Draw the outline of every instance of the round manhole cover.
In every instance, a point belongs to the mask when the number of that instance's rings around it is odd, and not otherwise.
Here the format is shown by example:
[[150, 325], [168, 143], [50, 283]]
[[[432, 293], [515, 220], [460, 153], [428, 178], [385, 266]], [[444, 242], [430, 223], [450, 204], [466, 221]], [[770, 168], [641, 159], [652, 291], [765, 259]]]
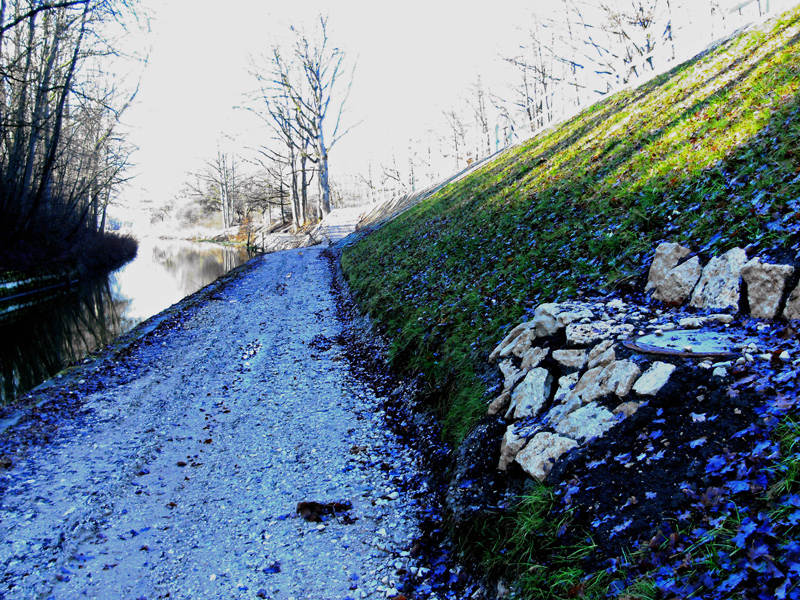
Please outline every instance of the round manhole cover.
[[719, 358], [740, 354], [743, 347], [757, 340], [742, 333], [730, 332], [718, 332], [698, 330], [674, 330], [661, 333], [644, 335], [625, 342], [625, 346], [633, 350], [644, 353], [699, 358]]

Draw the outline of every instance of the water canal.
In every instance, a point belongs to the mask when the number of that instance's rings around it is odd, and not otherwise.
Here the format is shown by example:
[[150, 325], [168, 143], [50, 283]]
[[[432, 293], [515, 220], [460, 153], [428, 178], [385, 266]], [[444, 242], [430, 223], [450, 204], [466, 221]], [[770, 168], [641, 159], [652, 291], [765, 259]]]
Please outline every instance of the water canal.
[[246, 250], [214, 244], [169, 240], [143, 239], [134, 260], [106, 276], [78, 283], [50, 294], [32, 306], [11, 311], [0, 302], [0, 403], [8, 403], [58, 372], [66, 366], [82, 359], [86, 354], [103, 346], [147, 319], [212, 282], [231, 269], [247, 261], [251, 256]]

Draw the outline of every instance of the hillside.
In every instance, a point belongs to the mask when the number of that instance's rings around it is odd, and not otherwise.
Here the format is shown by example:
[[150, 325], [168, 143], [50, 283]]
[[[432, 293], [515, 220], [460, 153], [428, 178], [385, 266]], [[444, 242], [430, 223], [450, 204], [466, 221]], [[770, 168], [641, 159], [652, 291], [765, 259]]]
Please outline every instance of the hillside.
[[[499, 374], [486, 358], [513, 326], [530, 319], [540, 303], [589, 298], [622, 298], [648, 304], [641, 292], [658, 243], [681, 242], [706, 261], [738, 246], [767, 260], [797, 263], [800, 236], [800, 9], [795, 9], [763, 27], [727, 42], [634, 90], [618, 93], [434, 194], [343, 251], [341, 266], [362, 308], [375, 320], [390, 343], [390, 357], [397, 368], [424, 377], [424, 400], [441, 416], [445, 439], [460, 444], [480, 420], [497, 391]], [[592, 496], [555, 485], [525, 485], [525, 495], [513, 510], [501, 510], [456, 531], [470, 558], [521, 583], [525, 597], [738, 597], [746, 586], [748, 597], [799, 597], [796, 574], [796, 520], [778, 521], [798, 507], [794, 446], [795, 412], [784, 408], [766, 431], [697, 458], [708, 462], [725, 455], [729, 471], [736, 471], [734, 456], [770, 484], [748, 487], [747, 496], [706, 497], [662, 507], [649, 526], [658, 529], [661, 520], [672, 523], [673, 531], [642, 545], [631, 537], [628, 548], [607, 531], [592, 541], [587, 520], [568, 518], [581, 508], [563, 508], [564, 496]], [[755, 423], [784, 391], [793, 398], [796, 374], [787, 376], [793, 386], [765, 399], [765, 386], [755, 392], [732, 387], [739, 412]], [[775, 323], [775, 337], [792, 338], [791, 328]], [[714, 396], [715, 411], [725, 412], [726, 398]], [[668, 407], [655, 404], [651, 418], [660, 417]], [[762, 449], [747, 455], [747, 443]], [[761, 538], [748, 537], [759, 527]]]

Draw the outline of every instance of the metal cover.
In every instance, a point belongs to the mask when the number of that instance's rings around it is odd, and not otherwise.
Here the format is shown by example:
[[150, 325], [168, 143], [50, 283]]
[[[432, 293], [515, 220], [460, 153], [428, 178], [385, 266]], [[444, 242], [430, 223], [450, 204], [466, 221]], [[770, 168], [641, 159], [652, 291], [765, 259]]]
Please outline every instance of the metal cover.
[[628, 340], [623, 344], [628, 348], [643, 353], [693, 358], [724, 358], [740, 354], [743, 347], [757, 340], [742, 333], [732, 332], [718, 332], [703, 330], [674, 330], [656, 334], [649, 334]]

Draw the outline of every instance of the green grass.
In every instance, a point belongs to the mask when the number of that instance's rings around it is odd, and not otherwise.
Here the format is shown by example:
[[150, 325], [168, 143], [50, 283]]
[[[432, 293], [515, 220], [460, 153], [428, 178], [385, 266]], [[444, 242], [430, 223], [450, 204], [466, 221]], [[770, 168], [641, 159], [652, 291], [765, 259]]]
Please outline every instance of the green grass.
[[485, 520], [473, 522], [474, 531], [461, 533], [462, 546], [460, 550], [462, 557], [480, 566], [481, 570], [514, 580], [518, 596], [531, 600], [554, 600], [567, 597], [580, 588], [583, 598], [605, 598], [608, 587], [608, 579], [603, 573], [588, 577], [579, 566], [581, 558], [588, 556], [594, 548], [591, 538], [587, 537], [584, 543], [574, 547], [564, 546], [561, 537], [571, 518], [570, 512], [554, 518], [553, 512], [556, 502], [552, 489], [545, 485], [534, 481], [529, 492], [521, 498], [514, 510]]
[[729, 42], [633, 90], [618, 93], [559, 126], [506, 153], [461, 181], [451, 184], [343, 252], [342, 267], [361, 306], [380, 325], [391, 344], [389, 357], [399, 366], [424, 376], [429, 403], [441, 414], [447, 439], [460, 442], [484, 410], [487, 400], [484, 372], [487, 354], [509, 329], [541, 302], [564, 300], [577, 294], [626, 289], [643, 273], [656, 244], [662, 240], [678, 241], [715, 254], [736, 246], [755, 244], [765, 247], [790, 243], [792, 235], [786, 227], [800, 220], [794, 200], [800, 197], [800, 10], [794, 9], [765, 29]]

